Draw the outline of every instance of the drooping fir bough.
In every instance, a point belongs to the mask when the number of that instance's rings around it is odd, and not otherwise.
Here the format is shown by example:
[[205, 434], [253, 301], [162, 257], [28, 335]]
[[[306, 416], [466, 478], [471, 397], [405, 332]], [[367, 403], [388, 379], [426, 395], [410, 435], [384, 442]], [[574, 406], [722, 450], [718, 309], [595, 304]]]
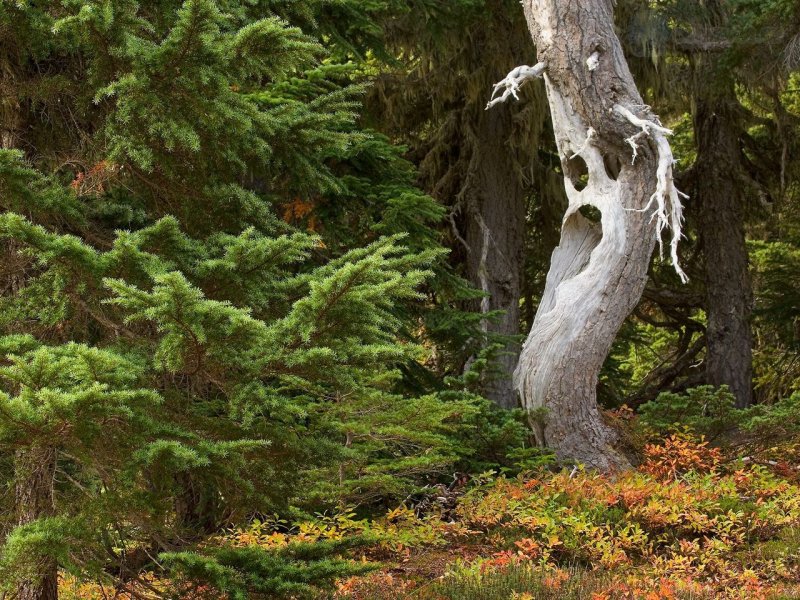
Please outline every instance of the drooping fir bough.
[[681, 278], [685, 278], [678, 263], [677, 249], [682, 218], [681, 199], [673, 181], [673, 159], [666, 130], [643, 102], [633, 80], [614, 29], [612, 0], [587, 3], [576, 0], [527, 0], [522, 4], [538, 51], [539, 63], [533, 67], [519, 67], [495, 88], [495, 94], [503, 92], [489, 107], [509, 97], [528, 79], [542, 76], [545, 80], [556, 140], [560, 153], [569, 205], [563, 221], [561, 242], [553, 254], [545, 291], [515, 372], [515, 383], [523, 405], [529, 412], [539, 443], [555, 448], [560, 455], [606, 471], [623, 467], [628, 463], [618, 449], [615, 433], [604, 424], [595, 399], [599, 371], [623, 322], [641, 297], [654, 244], [666, 227], [672, 228], [671, 257]]

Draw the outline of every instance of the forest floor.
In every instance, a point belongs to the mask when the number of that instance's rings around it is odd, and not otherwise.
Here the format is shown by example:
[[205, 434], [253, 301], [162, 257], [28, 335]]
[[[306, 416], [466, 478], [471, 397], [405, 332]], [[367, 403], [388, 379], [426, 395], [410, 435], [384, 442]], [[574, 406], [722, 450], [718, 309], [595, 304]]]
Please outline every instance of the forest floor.
[[[511, 479], [497, 478], [471, 486], [448, 515], [456, 519], [443, 527], [438, 544], [401, 549], [407, 556], [374, 574], [340, 583], [338, 595], [364, 599], [397, 597], [458, 600], [533, 599], [649, 600], [692, 599], [800, 599], [800, 494], [796, 471], [776, 462], [766, 467], [725, 461], [720, 452], [705, 445], [676, 437], [649, 448], [650, 456], [638, 470], [613, 478], [583, 472], [561, 473]], [[414, 530], [415, 515], [390, 514], [390, 519], [407, 519], [406, 532]]]
[[[259, 521], [220, 536], [214, 543], [279, 550], [294, 545], [361, 537], [371, 540], [345, 555], [355, 563], [375, 566], [372, 572], [335, 581], [334, 590], [320, 591], [316, 597], [362, 599], [403, 598], [427, 600], [566, 600], [781, 599], [800, 598], [800, 472], [784, 463], [731, 460], [703, 441], [675, 435], [660, 444], [647, 446], [645, 460], [637, 469], [612, 477], [577, 470], [556, 472], [545, 470], [510, 478], [485, 473], [455, 490], [441, 486], [426, 505], [400, 506], [381, 518], [359, 519], [353, 511], [326, 514], [289, 528]], [[220, 593], [194, 588], [185, 598], [225, 598]], [[104, 597], [85, 587], [79, 592], [62, 594], [63, 599]]]

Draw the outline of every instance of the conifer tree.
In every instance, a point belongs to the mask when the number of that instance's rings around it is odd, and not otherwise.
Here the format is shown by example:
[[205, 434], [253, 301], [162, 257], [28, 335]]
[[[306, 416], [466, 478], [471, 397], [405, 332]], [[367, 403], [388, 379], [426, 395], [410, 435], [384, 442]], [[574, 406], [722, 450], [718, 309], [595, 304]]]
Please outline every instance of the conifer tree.
[[790, 73], [798, 65], [792, 62], [797, 7], [791, 2], [754, 3], [746, 1], [696, 3], [692, 2], [625, 3], [626, 15], [620, 22], [627, 31], [628, 55], [637, 56], [637, 79], [648, 88], [648, 102], [664, 108], [683, 131], [683, 141], [677, 153], [681, 158], [681, 186], [688, 194], [686, 257], [691, 280], [690, 286], [677, 286], [674, 277], [657, 270], [650, 274], [655, 280], [645, 292], [645, 304], [637, 314], [659, 312], [656, 322], [667, 324], [679, 340], [669, 361], [651, 372], [646, 385], [628, 400], [635, 406], [667, 386], [685, 387], [703, 382], [730, 387], [742, 407], [754, 400], [753, 388], [762, 387], [769, 397], [762, 375], [753, 376], [753, 354], [767, 337], [761, 332], [752, 337], [754, 293], [750, 272], [753, 266], [746, 238], [763, 238], [765, 226], [775, 239], [775, 225], [792, 221], [780, 208], [790, 196], [792, 169], [790, 133], [793, 119], [785, 109]]
[[[25, 600], [56, 598], [58, 568], [84, 578], [114, 578], [123, 590], [164, 551], [191, 552], [196, 542], [234, 518], [307, 504], [332, 487], [341, 501], [404, 492], [423, 474], [441, 472], [457, 453], [446, 434], [456, 415], [469, 415], [471, 405], [456, 398], [444, 404], [435, 394], [410, 399], [398, 393], [399, 365], [413, 363], [421, 350], [400, 332], [415, 326], [405, 309], [442, 254], [424, 221], [438, 217], [429, 199], [412, 191], [410, 168], [394, 157], [391, 183], [372, 192], [385, 216], [372, 223], [372, 243], [362, 247], [295, 228], [296, 208], [315, 198], [359, 198], [368, 182], [340, 167], [377, 147], [397, 155], [384, 141], [356, 126], [360, 89], [341, 76], [342, 67], [322, 62], [323, 46], [285, 19], [308, 24], [319, 9], [311, 3], [192, 0], [151, 4], [93, 1], [2, 4], [0, 24], [12, 40], [3, 50], [3, 149], [0, 155], [2, 273], [0, 445], [5, 495], [0, 585]], [[397, 213], [398, 200], [425, 207], [421, 220]], [[341, 566], [317, 571], [325, 576], [345, 571]]]

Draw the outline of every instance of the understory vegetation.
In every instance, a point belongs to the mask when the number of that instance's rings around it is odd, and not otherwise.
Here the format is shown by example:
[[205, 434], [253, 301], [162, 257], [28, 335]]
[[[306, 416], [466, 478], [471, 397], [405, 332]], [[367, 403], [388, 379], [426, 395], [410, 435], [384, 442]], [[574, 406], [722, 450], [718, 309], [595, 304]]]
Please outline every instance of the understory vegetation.
[[[705, 437], [729, 418], [730, 395], [703, 389], [689, 395], [716, 403], [712, 418], [692, 416], [682, 420], [663, 420], [664, 413], [677, 409], [686, 398], [662, 397], [640, 419], [623, 410], [608, 415], [639, 440], [652, 440], [640, 447], [642, 461], [638, 468], [615, 477], [545, 465], [515, 474], [490, 471], [428, 492], [429, 502], [404, 502], [379, 517], [362, 518], [356, 507], [328, 511], [296, 522], [268, 516], [219, 534], [204, 543], [201, 557], [173, 553], [162, 558], [171, 578], [154, 577], [137, 585], [173, 598], [245, 598], [260, 594], [277, 597], [469, 599], [589, 598], [593, 600], [708, 599], [775, 599], [800, 597], [800, 448], [797, 424], [785, 439], [754, 434], [771, 419], [783, 420], [782, 413], [751, 415], [738, 435], [756, 437], [742, 456], [743, 445], [712, 446]], [[101, 599], [112, 591], [76, 582], [65, 575], [65, 598]], [[790, 403], [797, 415], [797, 399]]]

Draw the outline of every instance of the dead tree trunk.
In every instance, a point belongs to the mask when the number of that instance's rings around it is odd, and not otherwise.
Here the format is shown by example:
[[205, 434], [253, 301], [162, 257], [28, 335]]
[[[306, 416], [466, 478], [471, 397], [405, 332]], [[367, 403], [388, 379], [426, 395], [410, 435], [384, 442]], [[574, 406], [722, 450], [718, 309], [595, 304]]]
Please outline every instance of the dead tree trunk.
[[[613, 0], [523, 0], [523, 5], [539, 56], [539, 65], [515, 69], [495, 90], [506, 89], [501, 99], [514, 94], [523, 81], [541, 74], [545, 79], [557, 145], [561, 158], [569, 204], [563, 222], [560, 246], [553, 253], [545, 291], [515, 373], [515, 384], [523, 405], [529, 411], [539, 444], [552, 446], [560, 457], [574, 459], [590, 467], [610, 472], [629, 465], [620, 451], [614, 431], [604, 423], [595, 399], [599, 371], [623, 322], [636, 305], [642, 293], [654, 244], [664, 227], [673, 227], [671, 254], [677, 267], [677, 245], [682, 217], [679, 193], [673, 185], [671, 148], [665, 136], [670, 133], [644, 105], [634, 83], [613, 26]], [[599, 224], [581, 213], [589, 214], [600, 211]]]
[[[485, 319], [482, 324], [485, 333], [508, 337], [520, 334], [520, 307], [526, 224], [526, 192], [514, 165], [508, 141], [513, 129], [512, 117], [508, 112], [490, 111], [481, 115], [476, 132], [476, 149], [464, 197], [466, 224], [465, 238], [470, 250], [466, 261], [470, 282], [487, 295], [481, 301], [481, 312], [485, 314], [501, 310], [504, 314], [497, 320]], [[485, 396], [502, 408], [510, 409], [518, 406], [512, 378], [520, 352], [519, 343], [509, 342], [499, 352], [495, 360], [495, 369], [484, 389]]]
[[[56, 450], [50, 447], [38, 447], [34, 446], [17, 452], [15, 459], [15, 499], [17, 511], [17, 521], [20, 526], [30, 524], [38, 519], [52, 515], [54, 510], [54, 495], [53, 491], [56, 463]], [[37, 562], [32, 569], [38, 575], [18, 584], [16, 600], [58, 600], [57, 564], [52, 557], [30, 557]]]

